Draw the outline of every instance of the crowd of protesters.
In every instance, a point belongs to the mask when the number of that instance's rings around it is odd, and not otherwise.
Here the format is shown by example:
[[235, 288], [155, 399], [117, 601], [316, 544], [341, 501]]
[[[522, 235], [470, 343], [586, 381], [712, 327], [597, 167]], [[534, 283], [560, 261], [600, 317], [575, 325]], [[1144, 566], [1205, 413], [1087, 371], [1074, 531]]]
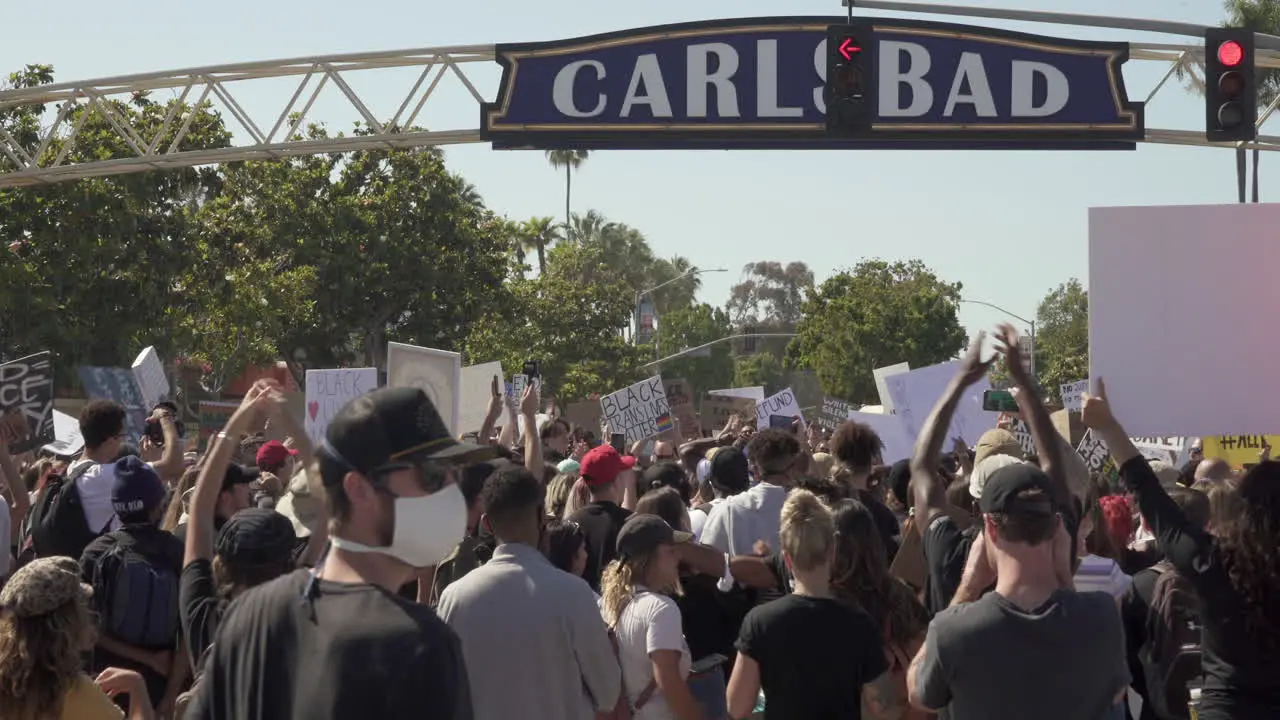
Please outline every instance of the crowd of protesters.
[[[736, 417], [719, 433], [681, 443], [638, 443], [626, 453], [559, 418], [538, 423], [535, 389], [511, 403], [494, 390], [479, 442], [458, 441], [422, 390], [379, 389], [347, 404], [314, 444], [286, 411], [279, 386], [260, 380], [202, 455], [183, 454], [171, 404], [157, 407], [151, 420], [160, 430], [135, 447], [119, 404], [93, 400], [79, 416], [86, 447], [77, 457], [14, 459], [0, 443], [0, 471], [10, 512], [0, 515], [11, 544], [0, 563], [0, 718], [7, 720], [435, 718], [442, 720], [663, 720], [908, 718], [1080, 720], [1280, 719], [1280, 466], [1266, 457], [1244, 472], [1199, 454], [1183, 469], [1144, 459], [1110, 411], [1102, 378], [1082, 406], [1081, 421], [1103, 439], [1119, 470], [1119, 483], [1089, 474], [1073, 447], [1059, 435], [1020, 359], [1016, 334], [1004, 325], [996, 358], [983, 359], [978, 339], [924, 425], [911, 459], [884, 466], [881, 441], [870, 427], [846, 421], [829, 434], [813, 429], [758, 429]], [[990, 430], [972, 448], [946, 435], [962, 396], [998, 360], [1004, 362], [1036, 451], [1028, 454], [1008, 429]], [[265, 443], [256, 433], [266, 420], [289, 439]]]

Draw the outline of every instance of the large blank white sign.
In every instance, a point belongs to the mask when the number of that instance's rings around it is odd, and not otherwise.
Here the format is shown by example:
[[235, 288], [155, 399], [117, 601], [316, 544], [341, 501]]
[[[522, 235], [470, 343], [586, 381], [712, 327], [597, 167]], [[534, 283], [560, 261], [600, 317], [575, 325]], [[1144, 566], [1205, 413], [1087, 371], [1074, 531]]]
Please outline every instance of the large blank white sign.
[[1269, 320], [1280, 310], [1280, 229], [1280, 204], [1238, 204], [1234, 205], [1090, 209], [1089, 224], [1089, 334], [1091, 379], [1104, 378], [1114, 413], [1131, 436], [1204, 436], [1276, 433], [1280, 428], [1273, 360], [1280, 349], [1280, 337]]

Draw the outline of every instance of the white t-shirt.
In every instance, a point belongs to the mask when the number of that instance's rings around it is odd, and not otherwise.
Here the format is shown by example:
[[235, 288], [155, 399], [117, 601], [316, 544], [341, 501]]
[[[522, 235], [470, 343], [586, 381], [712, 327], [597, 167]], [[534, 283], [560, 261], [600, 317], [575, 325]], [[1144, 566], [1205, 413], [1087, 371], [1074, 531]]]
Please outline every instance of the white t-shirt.
[[707, 503], [708, 509], [695, 509], [689, 511], [690, 525], [690, 529], [696, 541], [701, 537], [702, 529], [705, 525], [710, 509], [723, 502], [725, 498], [714, 498]]
[[[111, 492], [115, 477], [115, 463], [97, 464], [85, 470], [76, 480], [76, 482], [89, 531], [99, 535], [105, 528], [110, 532], [120, 528], [120, 524], [115, 515], [111, 500]], [[67, 474], [71, 475], [84, 464], [93, 461], [83, 460], [72, 464], [67, 469]]]
[[756, 541], [764, 541], [774, 553], [780, 551], [779, 535], [781, 510], [788, 493], [787, 488], [767, 483], [759, 483], [742, 493], [733, 496], [714, 506], [701, 530], [700, 542], [732, 556], [753, 554]]
[[[654, 678], [650, 653], [660, 650], [679, 650], [681, 654], [680, 669], [682, 677], [687, 677], [690, 671], [691, 656], [682, 631], [682, 618], [678, 606], [671, 598], [637, 587], [637, 594], [624, 609], [615, 630], [618, 641], [623, 680], [629, 699], [633, 703]], [[655, 691], [647, 702], [634, 716], [634, 720], [675, 720], [675, 716], [660, 691]]]

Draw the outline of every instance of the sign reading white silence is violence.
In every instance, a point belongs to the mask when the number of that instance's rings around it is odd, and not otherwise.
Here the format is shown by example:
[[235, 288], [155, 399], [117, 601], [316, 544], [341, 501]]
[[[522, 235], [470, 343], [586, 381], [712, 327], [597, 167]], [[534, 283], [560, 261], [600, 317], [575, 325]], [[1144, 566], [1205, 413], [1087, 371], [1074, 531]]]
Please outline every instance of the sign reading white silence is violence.
[[660, 374], [601, 398], [602, 418], [610, 433], [624, 433], [627, 443], [635, 443], [674, 429], [674, 423]]

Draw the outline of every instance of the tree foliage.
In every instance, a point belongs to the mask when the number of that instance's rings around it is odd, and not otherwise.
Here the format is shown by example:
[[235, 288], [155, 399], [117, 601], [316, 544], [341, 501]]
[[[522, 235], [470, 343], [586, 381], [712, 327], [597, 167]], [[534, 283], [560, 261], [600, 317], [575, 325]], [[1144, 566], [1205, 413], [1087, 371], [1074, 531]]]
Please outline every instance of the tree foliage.
[[851, 270], [836, 274], [808, 295], [802, 307], [802, 318], [796, 328], [797, 336], [788, 348], [788, 365], [815, 370], [825, 393], [853, 402], [874, 403], [877, 397], [872, 371], [876, 368], [905, 361], [918, 368], [952, 359], [964, 345], [966, 336], [956, 317], [961, 285], [941, 280], [919, 260], [889, 263], [882, 260], [865, 260]]
[[[670, 355], [683, 349], [697, 347], [729, 336], [733, 333], [725, 310], [702, 303], [663, 315], [657, 330], [658, 345], [663, 355]], [[707, 349], [708, 357], [686, 357], [667, 362], [661, 368], [662, 376], [672, 378], [683, 378], [689, 382], [696, 395], [712, 390], [731, 387], [734, 380], [735, 364], [729, 343], [719, 343]]]
[[1061, 402], [1060, 385], [1089, 378], [1088, 327], [1088, 293], [1078, 279], [1073, 278], [1049, 292], [1039, 304], [1037, 312], [1037, 331], [1035, 345], [1036, 373], [1045, 394], [1053, 402]]

